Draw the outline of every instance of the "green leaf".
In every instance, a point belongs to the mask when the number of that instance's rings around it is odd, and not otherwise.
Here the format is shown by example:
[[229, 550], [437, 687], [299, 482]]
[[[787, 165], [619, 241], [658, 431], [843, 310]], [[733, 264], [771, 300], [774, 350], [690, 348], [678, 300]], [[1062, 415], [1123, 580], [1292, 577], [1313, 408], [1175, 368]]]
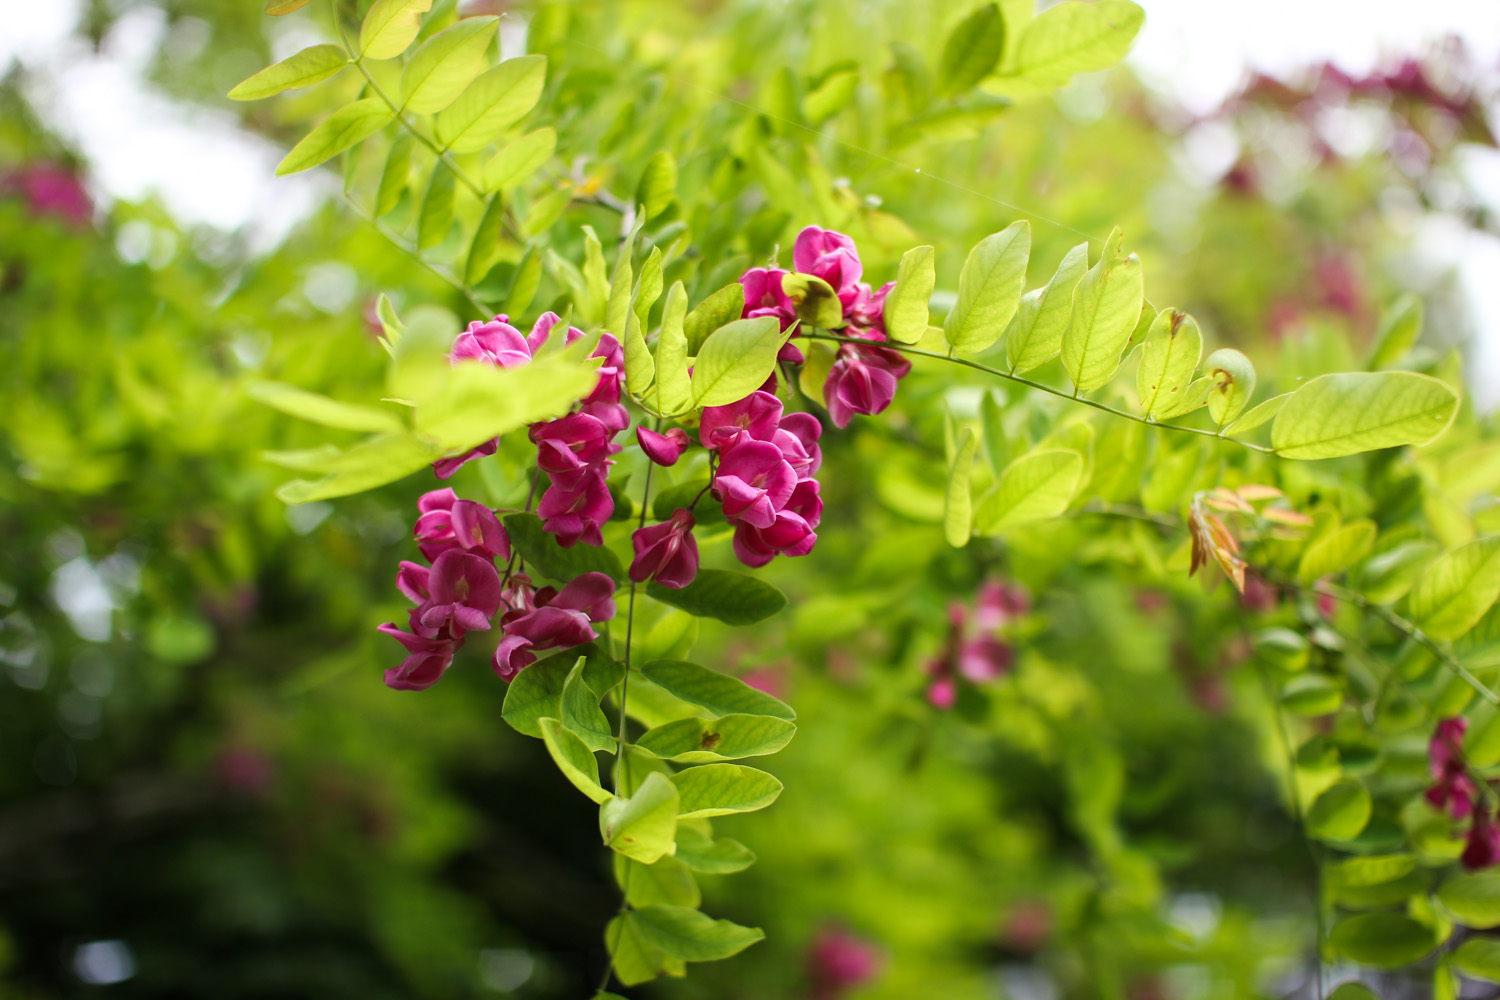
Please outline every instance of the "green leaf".
[[499, 258], [506, 210], [502, 197], [494, 194], [489, 200], [471, 241], [464, 268], [466, 282], [472, 286], [484, 278]]
[[1030, 223], [1022, 220], [984, 239], [971, 250], [961, 272], [957, 299], [945, 322], [944, 335], [952, 350], [973, 353], [984, 350], [999, 338], [1015, 313], [1024, 284], [1031, 243]]
[[1378, 531], [1375, 523], [1368, 519], [1360, 519], [1319, 537], [1304, 550], [1298, 568], [1298, 579], [1305, 585], [1327, 576], [1342, 572], [1364, 559], [1372, 549]]
[[1155, 417], [1159, 412], [1172, 409], [1175, 402], [1185, 397], [1201, 356], [1202, 338], [1197, 322], [1192, 316], [1172, 309], [1161, 311], [1148, 329], [1137, 375], [1137, 386], [1142, 408], [1149, 417]]
[[1328, 995], [1328, 1000], [1380, 1000], [1379, 996], [1366, 986], [1356, 981], [1351, 981], [1342, 984]]
[[391, 111], [385, 103], [377, 98], [367, 98], [343, 107], [324, 120], [292, 148], [278, 166], [276, 172], [280, 176], [302, 171], [317, 166], [349, 148], [378, 131], [392, 119]]
[[565, 548], [558, 543], [556, 537], [544, 531], [539, 517], [531, 513], [506, 514], [503, 520], [512, 544], [526, 562], [529, 570], [548, 578], [562, 582], [570, 581], [587, 572], [601, 572], [622, 583], [626, 575], [618, 558], [609, 548], [580, 544]]
[[1349, 916], [1334, 926], [1329, 934], [1329, 943], [1335, 951], [1352, 961], [1381, 968], [1392, 969], [1415, 963], [1430, 953], [1439, 943], [1430, 928], [1402, 914], [1383, 912]]
[[258, 382], [248, 386], [248, 394], [257, 401], [287, 414], [326, 426], [355, 431], [400, 432], [404, 429], [401, 420], [393, 413], [382, 409], [339, 401], [286, 384], [273, 382]]
[[506, 145], [487, 162], [482, 172], [481, 183], [486, 191], [491, 192], [508, 190], [525, 181], [551, 158], [556, 148], [557, 134], [554, 128], [546, 127], [526, 134]]
[[1237, 418], [1248, 404], [1253, 395], [1256, 381], [1255, 369], [1249, 358], [1237, 350], [1223, 348], [1211, 353], [1204, 363], [1205, 370], [1214, 383], [1208, 399], [1210, 414], [1216, 423], [1221, 427]]
[[1402, 878], [1415, 869], [1417, 861], [1410, 853], [1377, 856], [1348, 858], [1333, 867], [1332, 874], [1339, 887], [1362, 887], [1383, 884]]
[[1447, 429], [1458, 409], [1459, 396], [1448, 384], [1434, 377], [1413, 372], [1335, 373], [1315, 378], [1295, 391], [1277, 414], [1272, 429], [1272, 446], [1281, 457], [1296, 459], [1331, 458], [1389, 447], [1427, 444]]
[[546, 233], [568, 208], [574, 198], [574, 189], [569, 185], [563, 185], [538, 197], [531, 202], [522, 221], [522, 227], [527, 239], [535, 239]]
[[432, 0], [376, 0], [362, 22], [359, 44], [359, 50], [363, 58], [377, 60], [394, 58], [404, 52], [420, 31], [421, 14], [430, 8]]
[[1466, 975], [1492, 983], [1500, 983], [1500, 942], [1492, 938], [1482, 938], [1476, 937], [1465, 941], [1452, 955], [1450, 960], [1453, 966]]
[[1013, 372], [1027, 372], [1039, 366], [1060, 352], [1063, 336], [1070, 320], [1074, 289], [1088, 268], [1088, 243], [1082, 243], [1072, 248], [1064, 257], [1048, 284], [1024, 295], [1004, 334], [1008, 362]]
[[783, 786], [780, 781], [766, 772], [743, 765], [716, 763], [690, 767], [671, 777], [681, 796], [681, 818], [706, 818], [760, 810], [770, 805], [779, 797]]
[[610, 282], [604, 325], [605, 329], [623, 338], [625, 334], [630, 312], [631, 301], [634, 284], [633, 258], [636, 239], [643, 221], [638, 219], [636, 224], [618, 250]]
[[655, 582], [648, 584], [647, 592], [652, 598], [700, 617], [712, 617], [731, 625], [751, 625], [772, 617], [786, 606], [786, 598], [777, 588], [753, 576], [736, 571], [716, 569], [700, 569], [693, 582], [681, 589], [666, 588]]
[[796, 316], [805, 325], [825, 329], [843, 327], [843, 306], [836, 293], [825, 281], [813, 275], [794, 273], [782, 276], [782, 291], [793, 303]]
[[526, 313], [540, 283], [542, 267], [542, 256], [536, 250], [535, 245], [528, 245], [525, 253], [516, 268], [507, 297], [506, 307], [510, 315], [522, 315]]
[[935, 249], [931, 246], [920, 246], [906, 251], [901, 260], [895, 285], [885, 300], [884, 319], [887, 336], [895, 342], [914, 344], [922, 339], [930, 323], [929, 304], [935, 284]]
[[653, 863], [643, 864], [618, 853], [614, 855], [616, 879], [624, 890], [627, 903], [636, 908], [653, 905], [671, 905], [697, 907], [701, 901], [701, 894], [688, 866], [671, 856], [663, 856]]
[[1296, 672], [1305, 669], [1309, 658], [1309, 644], [1303, 635], [1285, 627], [1273, 626], [1258, 631], [1254, 637], [1254, 652], [1265, 662], [1283, 671]]
[[1122, 235], [1117, 227], [1105, 242], [1101, 259], [1086, 272], [1074, 290], [1069, 324], [1063, 335], [1061, 351], [1064, 366], [1080, 394], [1107, 384], [1119, 368], [1122, 351], [1138, 321], [1144, 295], [1141, 263], [1135, 254], [1120, 255]]
[[485, 55], [496, 34], [499, 18], [492, 16], [464, 18], [427, 39], [415, 52], [403, 71], [400, 89], [402, 110], [418, 113], [432, 113], [440, 111], [452, 104], [484, 69]]
[[691, 870], [706, 874], [725, 874], [741, 871], [753, 864], [755, 856], [748, 848], [736, 841], [726, 838], [715, 839], [688, 825], [679, 823], [677, 849], [675, 858]]
[[307, 5], [312, 0], [266, 0], [265, 13], [272, 16], [282, 16], [293, 12]]
[[682, 719], [649, 730], [636, 741], [636, 745], [657, 757], [691, 763], [767, 755], [777, 752], [790, 742], [797, 729], [793, 723], [769, 716], [733, 714], [714, 720], [695, 718]]
[[456, 452], [466, 451], [505, 433], [541, 420], [562, 416], [597, 384], [597, 361], [583, 364], [576, 351], [536, 360], [521, 368], [501, 369], [479, 362], [464, 361], [451, 367], [439, 394], [417, 399], [413, 417], [416, 430], [435, 439], [443, 448]]
[[368, 438], [325, 462], [321, 469], [326, 474], [319, 481], [294, 480], [284, 484], [276, 491], [277, 497], [287, 504], [303, 503], [359, 493], [394, 481], [428, 466], [443, 454], [429, 441], [408, 433], [387, 433]]
[[1292, 394], [1286, 393], [1267, 400], [1256, 406], [1224, 428], [1224, 434], [1239, 434], [1246, 433], [1259, 427], [1273, 419]]
[[1368, 367], [1373, 371], [1389, 368], [1403, 359], [1410, 351], [1421, 333], [1424, 315], [1423, 304], [1417, 297], [1407, 294], [1396, 300], [1382, 316]]
[[1446, 881], [1437, 891], [1438, 898], [1460, 923], [1470, 928], [1485, 929], [1500, 927], [1500, 873], [1490, 871], [1458, 875]]
[[645, 341], [642, 329], [644, 322], [643, 316], [660, 291], [662, 280], [660, 248], [653, 246], [648, 259], [644, 262], [634, 296], [627, 306], [622, 342], [626, 373], [626, 382], [629, 392], [642, 398], [654, 380], [655, 368], [653, 356]]
[[542, 738], [541, 719], [545, 717], [560, 719], [562, 714], [561, 695], [577, 657], [569, 651], [541, 659], [522, 670], [507, 687], [501, 717], [516, 731], [534, 738]]
[[630, 798], [614, 797], [603, 803], [600, 813], [600, 830], [604, 843], [615, 851], [643, 864], [651, 864], [674, 851], [679, 799], [678, 788], [660, 772], [651, 772]]
[[1345, 778], [1339, 781], [1321, 794], [1313, 803], [1307, 814], [1306, 823], [1309, 833], [1317, 838], [1341, 841], [1351, 840], [1361, 832], [1369, 822], [1372, 810], [1372, 801], [1369, 791], [1357, 780]]
[[688, 313], [683, 325], [688, 345], [687, 352], [690, 357], [696, 356], [709, 336], [715, 331], [741, 316], [745, 303], [743, 286], [736, 282], [720, 288]]
[[580, 738], [591, 751], [615, 751], [619, 745], [600, 706], [600, 699], [583, 679], [587, 659], [578, 655], [566, 678], [560, 696], [560, 721], [571, 732]]
[[647, 663], [640, 668], [642, 674], [659, 687], [685, 702], [698, 706], [716, 716], [739, 714], [768, 716], [787, 721], [796, 719], [796, 713], [790, 706], [734, 677], [688, 662], [676, 660], [660, 660]]
[[541, 95], [545, 81], [547, 61], [544, 55], [529, 55], [507, 60], [478, 76], [436, 119], [435, 128], [438, 141], [442, 148], [458, 153], [476, 152], [489, 145], [534, 108]]
[[1447, 641], [1459, 638], [1475, 626], [1500, 595], [1500, 536], [1489, 536], [1467, 544], [1438, 558], [1422, 573], [1409, 597], [1409, 615], [1431, 638]]
[[1013, 461], [1001, 475], [998, 485], [979, 504], [975, 518], [975, 532], [981, 535], [994, 535], [1019, 525], [1060, 515], [1066, 509], [1078, 487], [1083, 473], [1083, 458], [1077, 452], [1058, 449], [1043, 449], [1026, 454]]
[[321, 44], [304, 49], [290, 57], [260, 71], [243, 81], [228, 92], [229, 99], [244, 101], [262, 99], [288, 90], [312, 85], [333, 76], [349, 63], [348, 56], [339, 45]]
[[669, 956], [662, 950], [646, 942], [640, 934], [635, 910], [611, 919], [606, 929], [605, 937], [615, 975], [625, 986], [635, 986], [664, 974], [679, 976], [685, 975], [682, 960]]
[[655, 355], [655, 392], [652, 402], [659, 413], [670, 416], [686, 412], [692, 405], [692, 390], [688, 367], [687, 341], [684, 333], [687, 299], [684, 283], [677, 281], [667, 291]]
[[829, 73], [802, 100], [802, 114], [815, 128], [849, 105], [857, 92], [860, 80], [858, 66]]
[[955, 547], [966, 547], [972, 532], [972, 506], [971, 483], [974, 456], [977, 446], [977, 439], [970, 428], [965, 428], [962, 438], [948, 473], [944, 501], [944, 519], [945, 537], [948, 543]]
[[455, 174], [441, 161], [437, 161], [419, 210], [417, 243], [419, 251], [427, 251], [439, 246], [446, 238], [454, 218]]
[[1144, 10], [1130, 0], [1096, 0], [1086, 3], [1071, 0], [1052, 7], [1030, 22], [1022, 33], [1006, 76], [1019, 78], [1031, 87], [1050, 88], [1060, 87], [1076, 74], [1100, 71], [1111, 67], [1124, 58], [1144, 21]]
[[734, 320], [720, 327], [707, 337], [697, 354], [691, 380], [696, 406], [725, 405], [743, 399], [761, 386], [775, 369], [776, 357], [785, 338], [775, 317], [763, 316], [752, 319]]
[[654, 154], [648, 162], [637, 188], [636, 203], [643, 206], [645, 219], [649, 221], [662, 214], [676, 198], [678, 174], [676, 162], [671, 153], [661, 150]]
[[1005, 46], [1006, 26], [997, 3], [988, 3], [974, 10], [951, 30], [945, 43], [938, 69], [938, 90], [941, 95], [950, 96], [968, 91], [996, 69]]
[[1308, 674], [1292, 678], [1284, 685], [1281, 694], [1281, 701], [1286, 710], [1296, 715], [1315, 717], [1332, 714], [1343, 704], [1344, 688], [1324, 674]]
[[657, 905], [640, 908], [632, 912], [640, 935], [649, 944], [659, 948], [667, 954], [688, 961], [712, 961], [731, 957], [765, 937], [761, 929], [744, 927], [725, 920], [714, 920], [697, 910], [686, 907]]
[[409, 133], [403, 132], [393, 142], [387, 156], [378, 186], [375, 207], [376, 217], [385, 216], [396, 207], [409, 182], [411, 159], [414, 137]]
[[598, 761], [580, 738], [566, 729], [558, 719], [543, 717], [537, 720], [544, 742], [551, 757], [567, 779], [594, 802], [602, 804], [608, 802], [615, 797], [599, 783]]

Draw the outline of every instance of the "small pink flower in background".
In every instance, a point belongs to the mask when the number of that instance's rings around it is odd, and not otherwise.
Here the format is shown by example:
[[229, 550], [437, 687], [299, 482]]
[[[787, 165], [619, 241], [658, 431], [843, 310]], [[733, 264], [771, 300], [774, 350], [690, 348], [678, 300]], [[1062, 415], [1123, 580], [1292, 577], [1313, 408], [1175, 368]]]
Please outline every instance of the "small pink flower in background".
[[1258, 575], [1248, 571], [1245, 578], [1245, 587], [1240, 599], [1243, 606], [1252, 613], [1265, 613], [1274, 609], [1278, 601], [1277, 589], [1269, 585]]
[[637, 439], [643, 451], [652, 462], [663, 467], [674, 466], [688, 446], [689, 440], [686, 431], [679, 427], [670, 428], [665, 434], [654, 431], [642, 425], [636, 427]]
[[881, 953], [874, 945], [842, 927], [829, 924], [818, 930], [808, 948], [807, 957], [808, 973], [812, 983], [812, 995], [819, 1000], [835, 1000], [849, 991], [871, 981], [879, 974], [882, 963]]
[[1031, 954], [1043, 947], [1052, 935], [1054, 921], [1051, 908], [1044, 900], [1034, 899], [1019, 902], [1011, 911], [1005, 920], [1001, 932], [1002, 941], [1007, 948], [1022, 954]]
[[787, 671], [783, 665], [753, 668], [741, 674], [739, 679], [752, 688], [780, 699], [784, 699], [787, 692]]
[[1462, 864], [1469, 870], [1477, 870], [1494, 866], [1500, 859], [1500, 827], [1496, 826], [1487, 806], [1481, 805], [1475, 808], [1473, 822], [1460, 858]]
[[57, 217], [78, 229], [87, 228], [92, 221], [94, 206], [78, 174], [54, 164], [38, 163], [14, 169], [0, 177], [0, 191], [14, 192], [24, 199], [33, 215]]
[[262, 798], [270, 792], [275, 781], [275, 765], [270, 756], [258, 749], [246, 746], [225, 746], [213, 761], [213, 774], [216, 781], [229, 792], [249, 798]]
[[934, 707], [944, 710], [950, 709], [956, 704], [960, 681], [976, 685], [994, 681], [1010, 673], [1014, 665], [1014, 648], [996, 633], [1030, 609], [1030, 597], [1019, 585], [988, 581], [980, 587], [972, 616], [965, 605], [955, 601], [948, 608], [949, 626], [943, 648], [925, 667], [930, 679], [927, 689], [927, 699]]
[[637, 583], [653, 580], [668, 588], [679, 589], [685, 587], [695, 579], [699, 568], [699, 557], [697, 543], [692, 533], [695, 520], [690, 510], [679, 508], [668, 521], [638, 529], [632, 536], [635, 558], [629, 570], [629, 578]]
[[1450, 811], [1454, 819], [1463, 819], [1473, 811], [1478, 792], [1477, 786], [1467, 773], [1462, 754], [1462, 744], [1469, 722], [1464, 716], [1445, 718], [1439, 722], [1429, 745], [1429, 768], [1435, 783], [1425, 794], [1427, 801], [1436, 809]]

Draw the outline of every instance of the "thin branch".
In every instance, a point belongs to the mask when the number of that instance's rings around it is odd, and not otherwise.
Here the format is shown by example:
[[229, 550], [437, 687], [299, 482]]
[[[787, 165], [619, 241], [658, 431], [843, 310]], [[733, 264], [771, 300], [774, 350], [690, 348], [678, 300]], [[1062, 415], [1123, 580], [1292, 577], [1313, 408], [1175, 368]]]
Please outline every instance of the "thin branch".
[[[1276, 454], [1272, 448], [1228, 437], [1216, 431], [1160, 422], [1079, 395], [1076, 391], [1072, 393], [964, 358], [926, 351], [885, 340], [878, 346], [908, 355], [944, 361], [973, 369], [1000, 378], [1006, 379], [1069, 401], [1080, 403], [1125, 419], [1131, 420], [1148, 426], [1222, 440], [1250, 450], [1266, 454]], [[808, 339], [865, 345], [872, 344], [869, 340], [823, 333], [807, 335]]]

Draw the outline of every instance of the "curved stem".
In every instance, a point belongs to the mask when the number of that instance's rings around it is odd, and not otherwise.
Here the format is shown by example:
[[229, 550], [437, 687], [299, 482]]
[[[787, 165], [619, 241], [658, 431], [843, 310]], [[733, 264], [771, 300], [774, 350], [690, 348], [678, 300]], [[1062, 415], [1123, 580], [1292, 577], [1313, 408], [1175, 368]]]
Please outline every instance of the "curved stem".
[[[1081, 403], [1116, 416], [1154, 427], [1222, 440], [1250, 450], [1266, 454], [1276, 454], [1273, 448], [1224, 436], [1216, 431], [1159, 422], [1082, 396], [1076, 391], [1071, 393], [1006, 371], [953, 355], [930, 352], [889, 341], [879, 343], [881, 347], [904, 354], [944, 361], [966, 367], [1017, 383], [1071, 401]], [[872, 344], [870, 340], [823, 333], [806, 335], [808, 339], [867, 345]]]

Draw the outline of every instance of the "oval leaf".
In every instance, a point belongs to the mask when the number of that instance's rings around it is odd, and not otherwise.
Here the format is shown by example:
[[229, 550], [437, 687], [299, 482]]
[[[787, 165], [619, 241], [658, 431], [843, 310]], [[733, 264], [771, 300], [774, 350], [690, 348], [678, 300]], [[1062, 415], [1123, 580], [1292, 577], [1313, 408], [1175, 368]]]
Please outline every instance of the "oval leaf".
[[1344, 456], [1384, 448], [1428, 443], [1447, 429], [1458, 409], [1459, 397], [1449, 385], [1431, 376], [1405, 371], [1397, 372], [1331, 374], [1318, 377], [1295, 391], [1277, 413], [1272, 430], [1272, 446], [1280, 456], [1295, 459], [1318, 459]]
[[600, 830], [604, 843], [616, 852], [643, 864], [651, 864], [674, 851], [679, 799], [677, 787], [661, 773], [652, 771], [630, 798], [614, 797], [603, 803], [600, 813]]
[[1439, 943], [1430, 928], [1402, 914], [1385, 912], [1349, 916], [1335, 925], [1329, 934], [1329, 942], [1338, 953], [1358, 963], [1391, 969], [1414, 963], [1429, 954]]
[[318, 125], [291, 149], [278, 166], [276, 172], [279, 177], [315, 167], [349, 148], [378, 131], [393, 118], [388, 106], [378, 98], [367, 98], [341, 108]]
[[1046, 286], [1027, 293], [1022, 299], [1004, 334], [1007, 357], [1011, 372], [1025, 372], [1036, 368], [1059, 353], [1063, 336], [1070, 319], [1074, 289], [1088, 268], [1088, 244], [1084, 243], [1071, 248]]
[[945, 339], [954, 350], [970, 353], [981, 351], [996, 342], [1016, 311], [1024, 283], [1031, 242], [1030, 222], [1022, 220], [982, 240], [970, 253], [961, 272], [957, 301], [947, 318], [944, 328]]
[[597, 759], [580, 738], [569, 731], [556, 718], [544, 717], [537, 720], [545, 745], [554, 762], [571, 783], [596, 803], [605, 803], [615, 797], [600, 784]]
[[713, 961], [731, 957], [765, 937], [759, 928], [744, 927], [725, 920], [715, 920], [697, 910], [688, 907], [656, 905], [635, 909], [631, 914], [642, 938], [649, 944], [674, 957], [687, 961]]
[[1119, 368], [1122, 352], [1139, 320], [1144, 297], [1142, 267], [1137, 255], [1120, 255], [1122, 235], [1117, 227], [1105, 242], [1101, 259], [1087, 271], [1074, 290], [1069, 324], [1062, 338], [1061, 352], [1064, 366], [1080, 393], [1090, 391], [1107, 383]]
[[1214, 383], [1208, 402], [1210, 414], [1216, 423], [1222, 426], [1238, 417], [1248, 404], [1253, 395], [1256, 380], [1255, 369], [1249, 358], [1237, 350], [1225, 348], [1214, 352], [1205, 360], [1205, 370]]
[[929, 304], [935, 284], [935, 249], [930, 246], [920, 246], [907, 251], [900, 262], [896, 282], [885, 300], [883, 315], [887, 337], [900, 343], [913, 344], [921, 340], [930, 324]]
[[712, 617], [731, 625], [751, 625], [771, 617], [786, 606], [786, 598], [777, 588], [751, 575], [735, 571], [716, 569], [700, 569], [696, 578], [686, 587], [679, 589], [666, 588], [654, 582], [648, 584], [647, 593], [654, 599], [701, 617]]
[[1054, 517], [1062, 513], [1071, 501], [1083, 472], [1083, 457], [1071, 450], [1048, 449], [1031, 452], [1012, 462], [1001, 476], [999, 484], [979, 505], [975, 519], [975, 531], [981, 535], [993, 535], [1022, 523]]
[[736, 714], [761, 715], [789, 721], [796, 719], [796, 713], [790, 706], [734, 677], [688, 662], [676, 660], [657, 660], [640, 667], [641, 673], [659, 687], [683, 701], [699, 707], [717, 716]]
[[1193, 316], [1167, 308], [1159, 313], [1147, 331], [1137, 377], [1137, 386], [1142, 408], [1149, 418], [1173, 409], [1175, 403], [1184, 397], [1201, 358], [1202, 338], [1198, 325]]
[[430, 8], [432, 0], [376, 0], [369, 10], [362, 23], [360, 35], [360, 53], [363, 58], [377, 60], [394, 58], [404, 52], [419, 33], [422, 13]]
[[762, 385], [775, 369], [776, 357], [784, 338], [778, 320], [770, 315], [750, 319], [734, 320], [715, 330], [703, 344], [697, 355], [691, 380], [696, 403], [700, 406], [725, 405], [743, 399]]
[[1475, 626], [1500, 595], [1500, 536], [1491, 536], [1474, 541], [1440, 557], [1422, 573], [1409, 597], [1409, 615], [1430, 637], [1440, 640], [1455, 640]]
[[715, 763], [691, 767], [670, 777], [680, 793], [681, 818], [706, 818], [760, 810], [770, 805], [779, 797], [783, 786], [779, 780], [764, 771], [741, 765]]
[[485, 190], [491, 192], [507, 190], [525, 181], [551, 158], [556, 148], [557, 134], [551, 126], [527, 134], [513, 141], [500, 150], [484, 167], [481, 180]]
[[435, 124], [438, 141], [444, 148], [457, 153], [475, 152], [487, 146], [533, 109], [541, 95], [545, 80], [547, 60], [544, 55], [528, 55], [507, 60], [496, 67], [483, 73], [463, 90], [456, 100], [439, 114]]
[[447, 108], [484, 69], [484, 56], [495, 36], [499, 18], [492, 16], [467, 17], [428, 38], [415, 52], [403, 71], [400, 89], [403, 110], [419, 113], [434, 113]]
[[227, 97], [241, 101], [262, 99], [288, 90], [307, 86], [329, 78], [349, 63], [348, 56], [341, 47], [329, 43], [307, 48], [286, 59], [258, 72], [230, 90]]

